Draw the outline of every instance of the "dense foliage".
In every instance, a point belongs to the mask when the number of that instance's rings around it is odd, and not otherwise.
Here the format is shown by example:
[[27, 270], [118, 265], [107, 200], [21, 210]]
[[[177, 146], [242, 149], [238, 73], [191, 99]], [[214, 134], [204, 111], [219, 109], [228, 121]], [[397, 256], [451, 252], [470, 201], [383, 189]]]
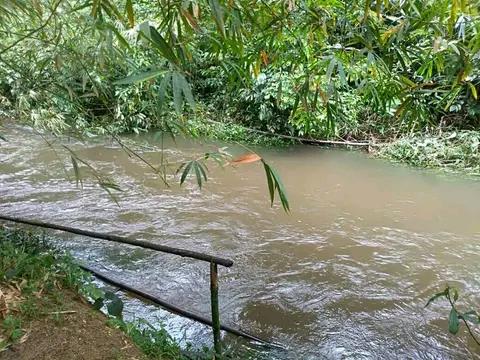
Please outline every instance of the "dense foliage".
[[[55, 239], [40, 233], [0, 226], [0, 353], [12, 346], [28, 341], [29, 331], [33, 320], [44, 319], [45, 323], [51, 322], [55, 327], [65, 320], [63, 316], [70, 313], [73, 301], [91, 301], [94, 309], [99, 310], [103, 307], [108, 318], [108, 324], [125, 332], [147, 357], [153, 359], [184, 359], [179, 346], [171, 336], [163, 328], [156, 328], [145, 320], [139, 318], [132, 322], [122, 320], [123, 301], [115, 293], [105, 288], [100, 288], [91, 275], [82, 270], [70, 255], [54, 248]], [[193, 349], [191, 358], [204, 358], [203, 354]], [[86, 323], [91, 319], [82, 319]]]
[[477, 92], [480, 82], [479, 0], [374, 1], [354, 2], [334, 0], [311, 1], [197, 0], [148, 2], [137, 0], [119, 1], [16, 0], [2, 3], [0, 10], [2, 41], [0, 49], [0, 87], [2, 111], [13, 110], [36, 125], [56, 131], [139, 131], [153, 126], [171, 130], [188, 130], [188, 119], [231, 121], [273, 132], [327, 138], [391, 138], [408, 132], [433, 130], [451, 125], [464, 129], [477, 129], [480, 111]]
[[[480, 89], [480, 0], [366, 0], [357, 2], [342, 0], [98, 0], [11, 0], [0, 2], [0, 116], [25, 120], [36, 128], [56, 133], [84, 134], [138, 132], [154, 127], [168, 133], [211, 134], [229, 140], [248, 137], [245, 127], [273, 133], [324, 139], [395, 141], [391, 147], [381, 147], [381, 153], [389, 157], [422, 165], [445, 165], [479, 171]], [[225, 154], [208, 154], [180, 165], [182, 184], [189, 173], [195, 174], [199, 186], [207, 179], [205, 161], [213, 159], [225, 164]], [[279, 176], [260, 156], [238, 159], [237, 163], [261, 161], [265, 169], [271, 201], [277, 191], [285, 211], [289, 208]], [[71, 152], [73, 170], [90, 166]], [[106, 188], [116, 187], [96, 175]]]

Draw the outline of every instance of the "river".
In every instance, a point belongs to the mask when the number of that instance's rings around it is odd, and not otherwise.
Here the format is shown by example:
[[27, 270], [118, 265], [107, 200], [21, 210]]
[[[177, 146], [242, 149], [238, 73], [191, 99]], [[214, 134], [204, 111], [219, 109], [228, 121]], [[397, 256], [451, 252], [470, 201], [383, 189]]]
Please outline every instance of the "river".
[[[478, 308], [480, 289], [480, 222], [480, 182], [474, 179], [406, 167], [371, 158], [368, 154], [300, 145], [275, 150], [256, 148], [281, 174], [293, 211], [286, 215], [279, 205], [270, 208], [265, 176], [259, 163], [224, 168], [209, 166], [209, 180], [200, 192], [193, 178], [181, 187], [175, 184], [168, 188], [143, 164], [126, 154], [117, 144], [97, 139], [82, 143], [65, 140], [79, 155], [116, 180], [124, 191], [118, 195], [118, 207], [102, 189], [87, 181], [81, 190], [67, 179], [61, 163], [69, 165], [69, 158], [59, 153], [60, 160], [42, 138], [26, 129], [13, 127], [2, 134], [10, 141], [0, 143], [0, 213], [36, 219], [92, 230], [128, 236], [232, 258], [235, 264], [231, 269], [220, 268], [220, 305], [222, 322], [283, 345], [286, 349], [270, 349], [229, 336], [225, 340], [230, 349], [270, 359], [392, 359], [396, 358], [439, 359], [479, 358], [480, 350], [463, 330], [455, 337], [447, 331], [448, 303], [441, 301], [425, 309], [424, 305], [432, 294], [444, 288], [447, 282], [460, 288], [460, 309]], [[70, 236], [63, 243], [79, 258], [98, 268], [186, 309], [209, 316], [209, 266], [205, 263], [94, 240]], [[171, 334], [184, 343], [209, 344], [210, 329], [131, 298], [125, 307], [129, 317], [144, 317], [152, 321], [162, 321]], [[166, 138], [164, 154], [174, 160], [189, 158], [216, 148], [218, 144], [177, 139], [176, 144]], [[161, 158], [159, 138], [152, 133], [128, 137], [149, 161], [157, 164]], [[245, 151], [237, 144], [229, 148], [236, 155]]]

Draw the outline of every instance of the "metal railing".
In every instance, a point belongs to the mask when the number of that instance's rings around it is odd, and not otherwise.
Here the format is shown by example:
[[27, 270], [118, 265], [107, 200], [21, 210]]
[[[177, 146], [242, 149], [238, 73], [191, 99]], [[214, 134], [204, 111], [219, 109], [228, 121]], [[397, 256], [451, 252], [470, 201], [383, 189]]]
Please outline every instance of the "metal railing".
[[[218, 294], [218, 264], [226, 267], [230, 267], [234, 264], [232, 260], [184, 249], [172, 247], [115, 235], [98, 233], [66, 226], [4, 215], [0, 215], [0, 220], [9, 221], [39, 227], [62, 231], [98, 239], [119, 243], [131, 245], [166, 253], [208, 262], [210, 263], [210, 291], [211, 313], [211, 324], [213, 331], [214, 349], [216, 354], [221, 354], [221, 339], [220, 332], [221, 328], [236, 334], [242, 336], [258, 341], [265, 342], [262, 340], [238, 330], [231, 329], [220, 326], [220, 320]], [[142, 296], [150, 296], [117, 281], [116, 284], [121, 286]], [[83, 267], [95, 274], [102, 276], [88, 267]], [[103, 275], [104, 279], [115, 284], [115, 282]], [[208, 324], [205, 320], [198, 320]], [[185, 312], [176, 310], [176, 312]], [[158, 300], [157, 303], [162, 304]]]

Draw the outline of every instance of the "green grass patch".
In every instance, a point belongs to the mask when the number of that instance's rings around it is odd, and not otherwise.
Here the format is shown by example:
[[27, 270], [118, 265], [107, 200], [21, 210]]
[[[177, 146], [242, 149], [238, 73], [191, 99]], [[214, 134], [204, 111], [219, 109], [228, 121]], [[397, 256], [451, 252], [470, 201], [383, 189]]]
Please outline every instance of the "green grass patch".
[[382, 146], [377, 152], [377, 156], [395, 161], [407, 163], [414, 166], [432, 168], [440, 168], [451, 171], [467, 173], [473, 175], [480, 175], [480, 131], [451, 131], [440, 134], [422, 134], [410, 136], [406, 136]]
[[124, 305], [118, 297], [112, 293], [98, 288], [92, 281], [92, 276], [76, 265], [71, 256], [55, 249], [51, 246], [47, 237], [40, 233], [22, 230], [10, 229], [0, 226], [0, 353], [11, 346], [28, 340], [26, 328], [30, 321], [48, 316], [57, 324], [62, 322], [61, 310], [66, 310], [64, 305], [69, 294], [77, 294], [93, 303], [93, 307], [99, 308], [105, 306], [109, 317], [105, 324], [123, 330], [145, 354], [148, 358], [157, 359], [183, 359], [184, 357], [179, 346], [171, 336], [162, 328], [158, 329], [144, 320], [140, 320], [133, 322], [123, 321], [121, 311]]

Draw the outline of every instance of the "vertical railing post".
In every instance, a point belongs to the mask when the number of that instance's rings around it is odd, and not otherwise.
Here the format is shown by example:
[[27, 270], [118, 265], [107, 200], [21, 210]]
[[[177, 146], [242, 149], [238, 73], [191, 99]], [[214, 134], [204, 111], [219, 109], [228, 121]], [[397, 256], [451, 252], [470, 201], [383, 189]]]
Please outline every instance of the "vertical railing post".
[[220, 319], [219, 314], [218, 291], [218, 271], [217, 264], [211, 261], [210, 266], [210, 287], [211, 305], [212, 323], [214, 342], [214, 348], [216, 357], [221, 357]]

